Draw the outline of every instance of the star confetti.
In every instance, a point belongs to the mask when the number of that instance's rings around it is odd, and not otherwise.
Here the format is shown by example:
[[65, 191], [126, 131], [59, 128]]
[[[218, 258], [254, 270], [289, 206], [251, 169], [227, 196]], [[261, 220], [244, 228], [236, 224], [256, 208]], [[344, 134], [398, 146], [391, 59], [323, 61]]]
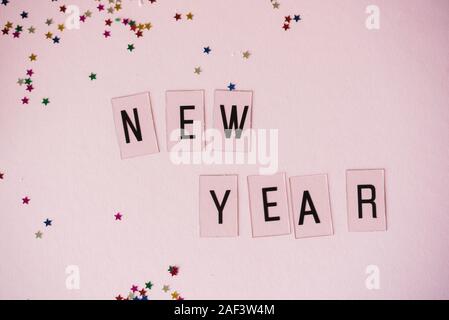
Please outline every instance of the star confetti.
[[244, 51], [242, 54], [243, 58], [245, 59], [249, 59], [250, 55], [251, 55], [250, 51], [246, 50], [248, 51]]
[[203, 52], [207, 54], [210, 54], [211, 50], [212, 49], [208, 46], [203, 48]]
[[176, 13], [174, 17], [175, 20], [177, 21], [182, 19], [182, 15], [178, 13]]
[[198, 75], [200, 75], [202, 71], [201, 67], [195, 67], [194, 69], [194, 73]]
[[51, 220], [47, 218], [44, 222], [44, 223], [46, 227], [51, 226], [52, 226], [52, 220]]
[[227, 87], [229, 90], [230, 91], [234, 91], [236, 87], [236, 85], [235, 84], [231, 82]]
[[186, 15], [187, 20], [193, 20], [193, 16], [195, 16], [190, 12], [187, 14]]
[[179, 294], [177, 291], [175, 291], [171, 293], [171, 296], [173, 300], [177, 300], [180, 295]]
[[50, 103], [50, 102], [49, 98], [43, 98], [41, 103], [46, 106]]
[[27, 204], [28, 205], [31, 199], [27, 196], [26, 195], [23, 199], [22, 197], [22, 204]]
[[293, 18], [289, 15], [284, 17], [284, 23], [282, 27], [285, 31], [290, 30], [291, 26], [291, 22], [293, 21], [298, 22], [301, 20], [301, 16], [299, 14], [295, 14], [294, 16], [293, 14]]
[[175, 276], [178, 275], [179, 269], [179, 267], [177, 266], [169, 266], [168, 271], [171, 275], [171, 276]]
[[95, 73], [91, 73], [89, 76], [90, 80], [92, 81], [97, 79], [97, 75]]
[[4, 178], [4, 173], [0, 172], [0, 180], [3, 180]]
[[132, 52], [135, 48], [134, 44], [128, 44], [127, 49], [128, 51]]
[[35, 234], [35, 238], [37, 239], [41, 239], [43, 235], [44, 234], [40, 231], [37, 231]]
[[153, 284], [150, 280], [149, 282], [145, 283], [145, 287], [149, 290], [151, 290], [153, 286]]
[[122, 218], [122, 214], [119, 212], [114, 215], [115, 219], [116, 220], [120, 220], [121, 222]]
[[169, 291], [170, 291], [170, 287], [167, 285], [163, 285], [162, 290], [163, 291], [166, 293]]

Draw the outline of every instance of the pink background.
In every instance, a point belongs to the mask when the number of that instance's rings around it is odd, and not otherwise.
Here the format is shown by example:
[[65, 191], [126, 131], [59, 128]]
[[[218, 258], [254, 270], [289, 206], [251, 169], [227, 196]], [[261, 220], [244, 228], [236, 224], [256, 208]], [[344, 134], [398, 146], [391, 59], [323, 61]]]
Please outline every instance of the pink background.
[[[131, 285], [151, 280], [156, 284], [154, 297], [167, 298], [159, 288], [166, 282], [188, 299], [205, 298], [369, 298], [449, 298], [449, 190], [449, 84], [449, 2], [445, 0], [307, 1], [280, 0], [280, 9], [274, 10], [269, 1], [163, 1], [139, 7], [136, 1], [124, 1], [122, 16], [151, 21], [155, 27], [139, 39], [122, 26], [114, 25], [111, 38], [103, 39], [105, 15], [98, 15], [95, 1], [71, 1], [94, 14], [79, 30], [64, 31], [60, 45], [54, 45], [42, 35], [49, 30], [43, 21], [50, 17], [62, 24], [64, 17], [57, 8], [64, 2], [25, 0], [12, 2], [6, 7], [0, 6], [0, 25], [8, 21], [37, 26], [36, 35], [22, 34], [20, 39], [0, 35], [0, 171], [6, 174], [0, 182], [0, 298], [49, 299], [111, 298], [128, 292]], [[213, 89], [225, 89], [231, 80], [241, 90], [254, 90], [254, 128], [279, 128], [279, 170], [289, 176], [328, 173], [334, 236], [295, 240], [293, 235], [253, 239], [251, 233], [246, 176], [259, 173], [256, 166], [221, 165], [217, 166], [172, 165], [166, 152], [165, 129], [165, 90], [205, 89], [206, 125], [212, 124]], [[200, 174], [230, 174], [239, 173], [239, 238], [199, 238], [198, 211], [198, 183]], [[121, 161], [109, 99], [149, 90], [161, 153]], [[388, 232], [348, 233], [347, 226], [345, 169], [385, 168]], [[30, 66], [35, 70], [35, 86], [29, 106], [20, 104], [25, 91], [15, 83]], [[365, 29], [366, 5], [377, 4], [381, 11], [381, 30]], [[380, 268], [380, 290], [367, 290], [365, 268], [372, 263]], [[66, 265], [80, 266], [80, 290], [66, 290]], [[282, 27], [284, 15], [301, 14], [303, 20], [285, 32]], [[180, 265], [180, 275], [171, 279], [166, 270], [170, 264]], [[19, 14], [23, 9], [31, 13], [28, 21], [22, 22]], [[46, 95], [52, 102], [45, 108], [39, 101]], [[42, 220], [53, 218], [53, 226], [45, 229]], [[183, 13], [184, 20], [177, 22], [172, 18], [176, 12]], [[32, 199], [28, 206], [22, 205], [21, 198], [27, 195]], [[247, 49], [253, 54], [247, 61], [240, 54]], [[27, 58], [33, 51], [39, 59], [31, 63]], [[36, 230], [44, 231], [43, 239], [34, 239]], [[185, 21], [186, 12], [194, 13], [194, 21]], [[89, 72], [97, 72], [97, 81], [89, 81]], [[125, 50], [128, 43], [136, 44], [135, 52]], [[212, 47], [211, 55], [201, 53], [204, 46]], [[123, 213], [122, 221], [114, 221], [116, 211]], [[192, 72], [197, 65], [204, 70], [199, 76]]]

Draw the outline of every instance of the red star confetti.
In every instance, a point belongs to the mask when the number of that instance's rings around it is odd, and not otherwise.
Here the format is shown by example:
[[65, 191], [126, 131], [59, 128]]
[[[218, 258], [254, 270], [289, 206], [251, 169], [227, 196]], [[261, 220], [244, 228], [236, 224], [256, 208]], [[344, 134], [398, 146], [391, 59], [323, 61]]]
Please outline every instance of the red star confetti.
[[169, 266], [168, 271], [172, 276], [178, 275], [179, 269], [179, 267], [177, 266]]
[[115, 219], [116, 220], [120, 220], [121, 222], [122, 218], [122, 215], [119, 211], [118, 213], [114, 215]]
[[27, 196], [26, 195], [23, 199], [22, 197], [22, 204], [27, 204], [28, 205], [31, 199]]

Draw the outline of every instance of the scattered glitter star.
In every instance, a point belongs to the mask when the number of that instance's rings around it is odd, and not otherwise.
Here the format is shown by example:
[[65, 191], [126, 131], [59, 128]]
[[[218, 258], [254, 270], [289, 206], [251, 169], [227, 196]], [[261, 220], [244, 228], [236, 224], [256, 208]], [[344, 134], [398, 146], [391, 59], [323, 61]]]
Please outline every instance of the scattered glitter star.
[[290, 30], [290, 27], [288, 23], [284, 23], [283, 27], [282, 27], [286, 32], [289, 28]]
[[242, 54], [243, 58], [248, 59], [249, 59], [250, 55], [251, 55], [250, 51], [246, 50], [248, 51], [244, 51]]
[[167, 285], [165, 285], [162, 287], [162, 291], [166, 292], [165, 293], [169, 291], [170, 289], [171, 288]]
[[134, 293], [138, 291], [138, 286], [136, 285], [132, 285], [131, 289], [130, 290]]
[[300, 19], [301, 21], [301, 19], [300, 15], [294, 15], [294, 16], [293, 20], [296, 22], [298, 22]]
[[46, 227], [51, 226], [52, 226], [52, 220], [51, 220], [47, 218], [44, 222], [44, 223]]
[[200, 75], [200, 74], [202, 71], [201, 67], [195, 67], [194, 69], [194, 73], [198, 75]]
[[188, 21], [189, 20], [193, 20], [193, 16], [195, 16], [190, 12], [186, 15]]
[[0, 172], [0, 179], [2, 179], [3, 181], [4, 177], [4, 173]]
[[9, 0], [2, 0], [2, 3], [1, 4], [5, 6], [9, 3]]
[[22, 13], [20, 15], [22, 19], [28, 18], [28, 13], [24, 11], [22, 11]]
[[228, 86], [227, 86], [230, 91], [236, 90], [235, 89], [236, 85], [235, 84], [231, 82], [231, 84], [230, 82]]
[[179, 269], [179, 267], [175, 266], [169, 266], [168, 270], [171, 275], [173, 276], [178, 275]]
[[98, 76], [94, 73], [91, 73], [89, 76], [90, 80], [92, 81], [97, 79], [96, 76]]
[[35, 72], [31, 69], [28, 69], [26, 72], [26, 73], [28, 76], [32, 76], [34, 73]]
[[143, 288], [139, 291], [139, 293], [141, 296], [145, 296], [147, 291]]
[[23, 105], [24, 104], [28, 104], [29, 102], [29, 98], [25, 97], [21, 99]]
[[37, 54], [36, 56], [33, 52], [29, 57], [30, 61], [36, 61], [37, 57]]
[[176, 291], [172, 292], [171, 295], [172, 299], [176, 300], [179, 296], [179, 293]]
[[211, 48], [208, 46], [206, 47], [204, 47], [203, 50], [204, 53], [209, 54], [211, 52]]
[[31, 34], [34, 34], [36, 29], [34, 28], [36, 27], [31, 26], [28, 28], [28, 32]]
[[53, 41], [53, 43], [59, 43], [60, 39], [58, 36], [56, 36], [52, 39]]
[[35, 234], [36, 239], [41, 239], [43, 234], [41, 231], [37, 231]]
[[26, 196], [23, 198], [22, 199], [22, 204], [29, 204], [29, 203], [31, 199]]
[[23, 85], [25, 80], [21, 78], [19, 78], [17, 82], [21, 87]]
[[53, 20], [51, 19], [46, 19], [45, 25], [46, 23], [49, 27], [52, 23], [53, 25]]
[[128, 44], [127, 49], [128, 50], [131, 52], [135, 49], [134, 44]]
[[111, 32], [107, 30], [105, 30], [103, 34], [105, 38], [107, 38], [111, 36]]
[[177, 21], [181, 19], [182, 18], [181, 14], [176, 13], [174, 17], [175, 20]]
[[43, 98], [41, 103], [45, 105], [46, 107], [50, 102], [49, 98]]
[[145, 282], [145, 287], [150, 290], [152, 289], [153, 285], [154, 284], [150, 281], [146, 283]]
[[121, 220], [122, 219], [122, 215], [119, 211], [118, 213], [113, 216], [115, 216], [115, 220]]
[[272, 4], [274, 10], [275, 9], [279, 9], [280, 5], [280, 3], [276, 2], [275, 2]]

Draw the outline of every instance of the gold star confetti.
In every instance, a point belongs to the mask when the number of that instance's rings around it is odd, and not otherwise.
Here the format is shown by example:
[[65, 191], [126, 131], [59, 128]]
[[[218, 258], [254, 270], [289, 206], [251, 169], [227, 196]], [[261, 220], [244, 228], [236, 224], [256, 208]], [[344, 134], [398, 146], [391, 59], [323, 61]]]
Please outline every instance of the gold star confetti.
[[171, 288], [167, 285], [164, 285], [162, 288], [162, 292], [163, 290], [166, 294], [170, 289]]
[[176, 291], [172, 292], [171, 295], [172, 299], [176, 300], [179, 296], [179, 293]]
[[251, 55], [250, 51], [246, 50], [248, 51], [244, 51], [242, 54], [243, 58], [245, 59], [249, 59], [250, 55]]
[[83, 14], [87, 17], [91, 17], [92, 16], [92, 12], [88, 10]]
[[145, 29], [150, 30], [152, 28], [152, 24], [150, 23], [146, 23], [145, 25]]
[[200, 74], [202, 71], [201, 67], [195, 67], [194, 69], [194, 73], [198, 75], [200, 75]]
[[273, 2], [275, 3], [272, 3], [273, 7], [273, 9], [279, 9], [280, 5], [281, 4], [277, 2]]
[[13, 24], [12, 23], [8, 21], [5, 25], [5, 27], [9, 29], [10, 28], [12, 28]]
[[34, 26], [30, 26], [28, 29], [28, 31], [30, 34], [34, 34], [36, 29], [35, 28]]
[[65, 29], [65, 25], [63, 24], [58, 24], [58, 30], [63, 31]]
[[39, 231], [35, 233], [36, 240], [37, 239], [41, 239], [43, 234], [41, 231]]
[[46, 19], [45, 25], [46, 23], [49, 27], [52, 23], [53, 25], [53, 20], [49, 18], [50, 19]]
[[188, 21], [189, 20], [193, 20], [193, 16], [195, 16], [190, 12], [186, 15]]
[[36, 56], [33, 52], [29, 57], [30, 61], [36, 61], [37, 57], [37, 54]]
[[46, 35], [45, 33], [46, 39], [51, 39], [53, 35], [51, 32], [47, 32]]

